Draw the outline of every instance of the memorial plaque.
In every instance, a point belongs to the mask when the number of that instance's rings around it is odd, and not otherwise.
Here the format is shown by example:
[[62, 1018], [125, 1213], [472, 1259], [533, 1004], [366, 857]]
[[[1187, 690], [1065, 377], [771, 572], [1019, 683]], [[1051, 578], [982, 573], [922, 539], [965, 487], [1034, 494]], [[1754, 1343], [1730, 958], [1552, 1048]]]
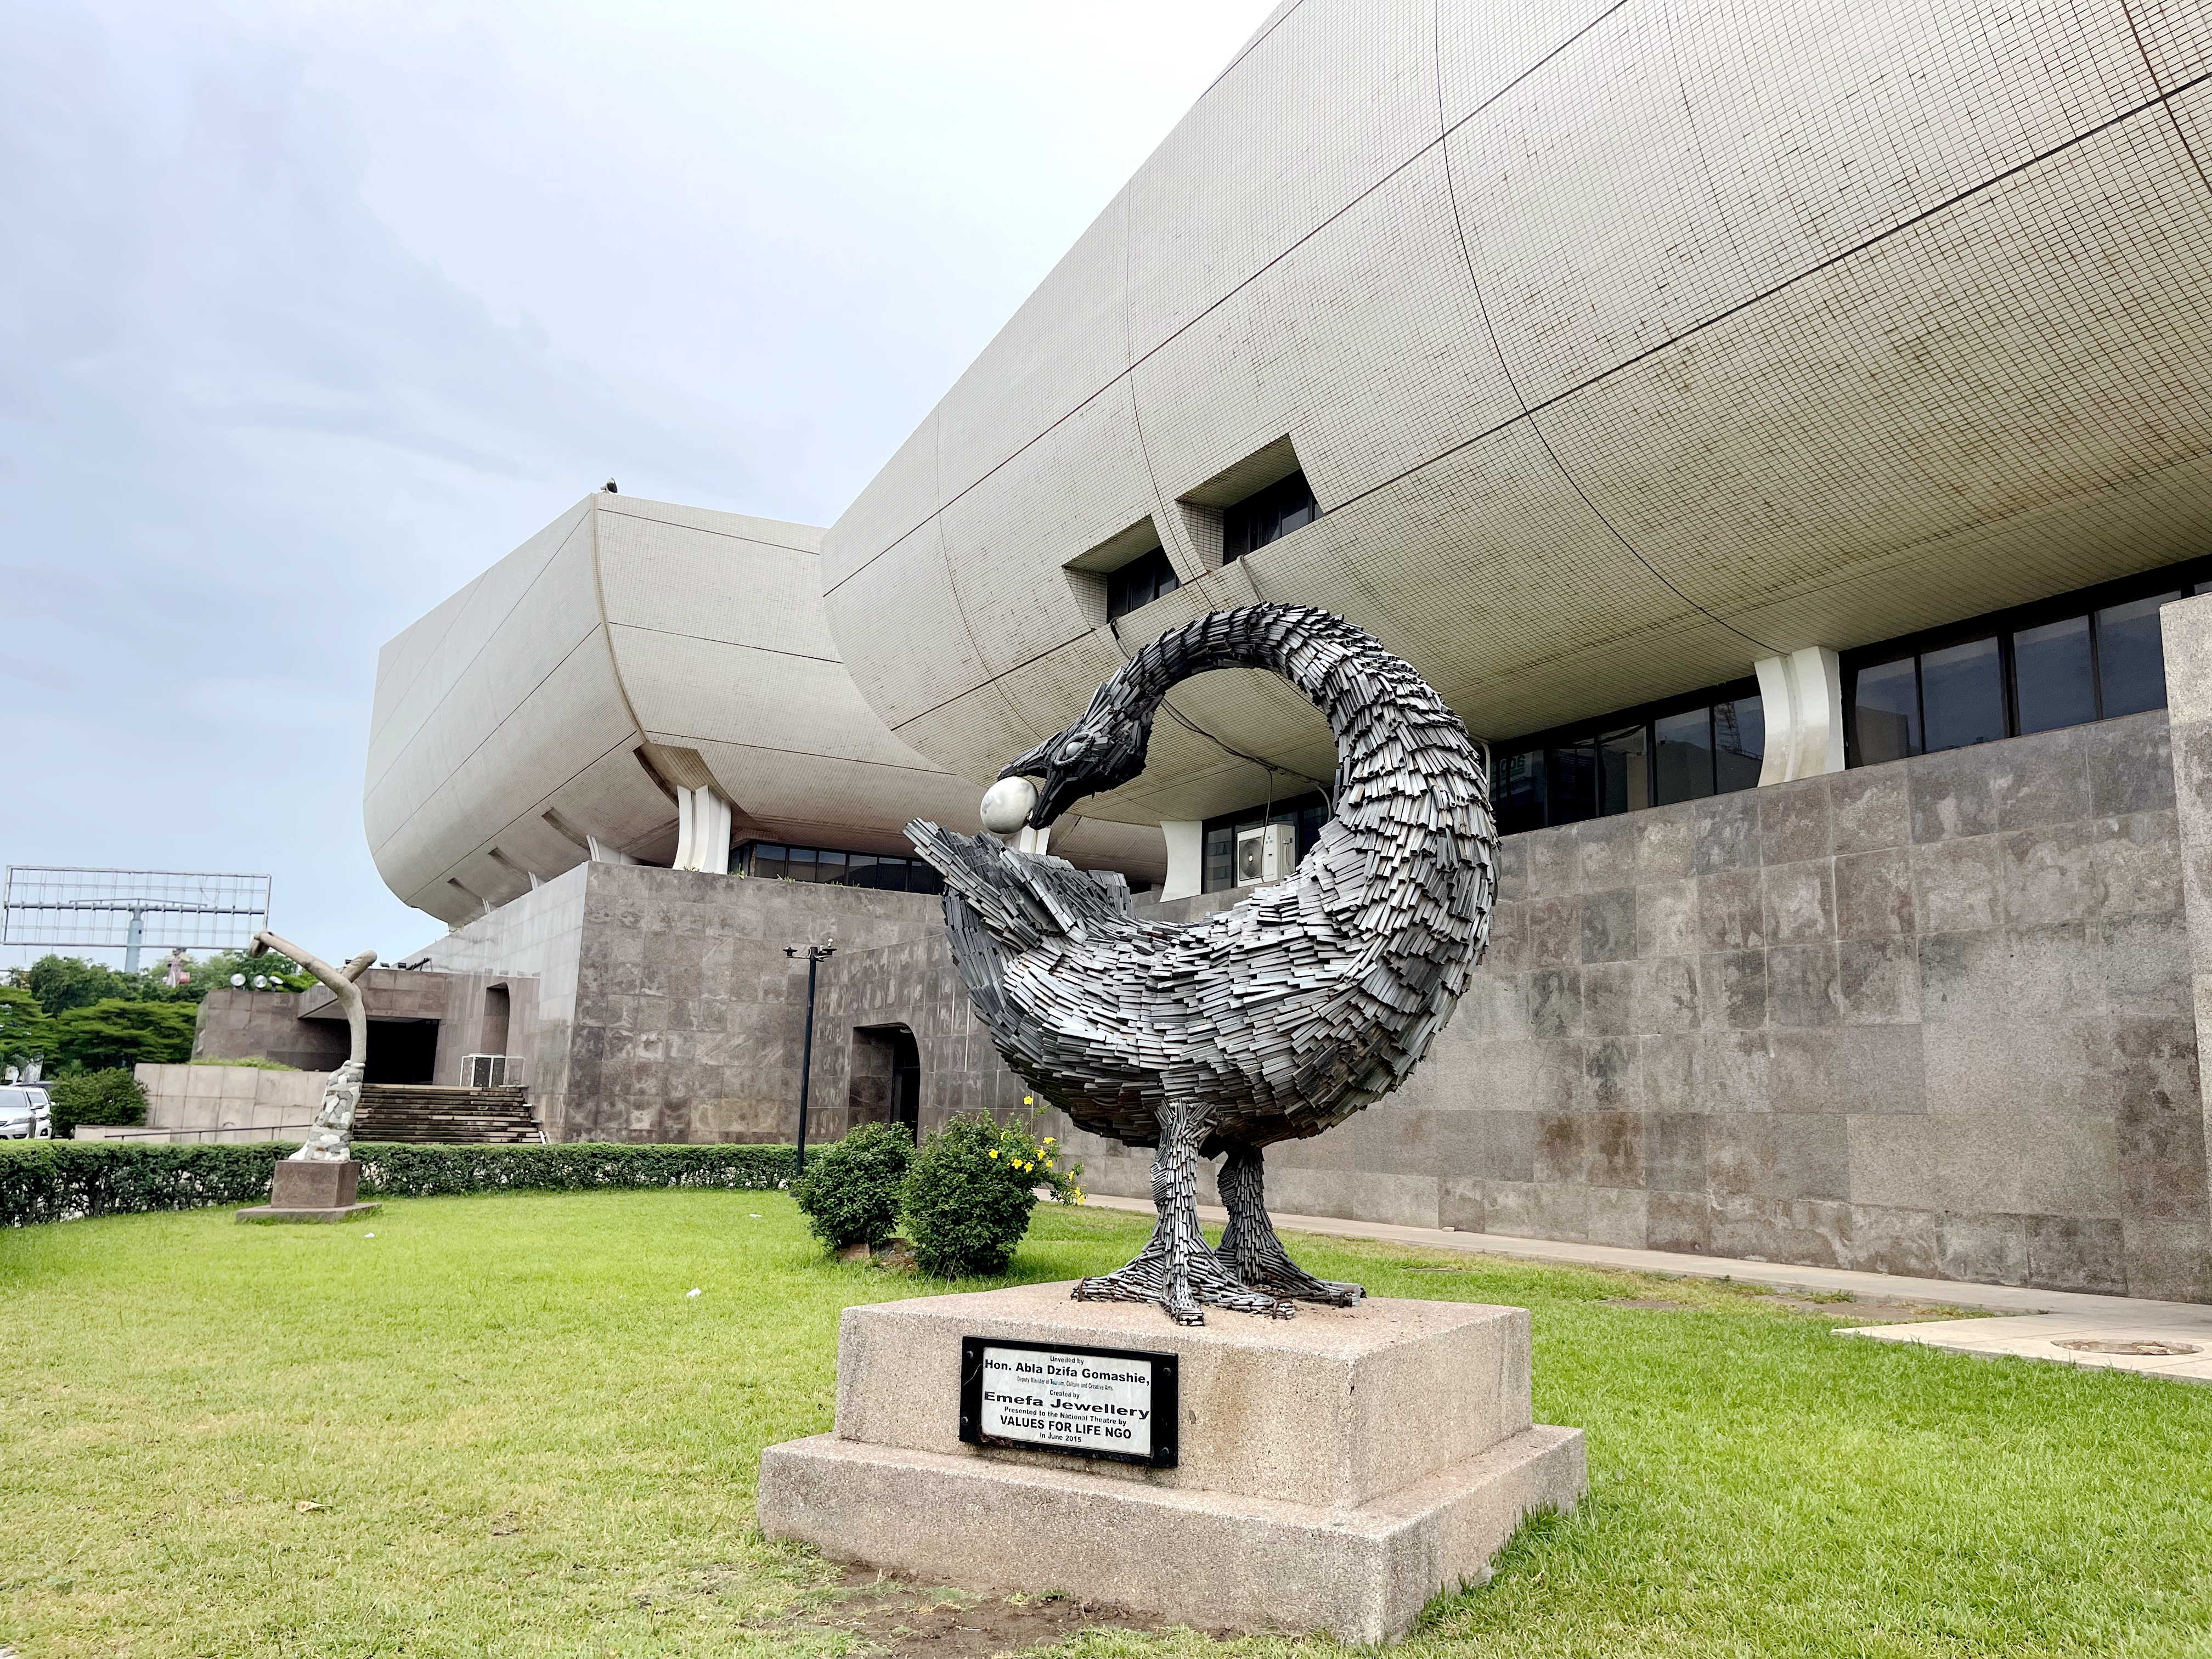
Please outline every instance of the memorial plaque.
[[966, 1336], [963, 1340], [959, 1438], [969, 1443], [1042, 1450], [1108, 1458], [1165, 1468], [1177, 1465], [1177, 1356], [1171, 1353], [1072, 1346]]

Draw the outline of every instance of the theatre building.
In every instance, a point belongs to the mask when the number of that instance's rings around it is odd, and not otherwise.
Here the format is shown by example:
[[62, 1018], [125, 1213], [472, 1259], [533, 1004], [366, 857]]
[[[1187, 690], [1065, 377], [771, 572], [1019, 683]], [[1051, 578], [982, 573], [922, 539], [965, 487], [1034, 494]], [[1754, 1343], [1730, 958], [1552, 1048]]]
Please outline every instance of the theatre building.
[[[393, 641], [380, 660], [366, 813], [372, 848], [393, 890], [455, 930], [410, 962], [535, 984], [517, 1051], [549, 1133], [654, 1139], [793, 1133], [805, 943], [830, 935], [813, 1051], [817, 1123], [1008, 1104], [1012, 1085], [966, 1012], [923, 869], [902, 861], [908, 817], [974, 830], [979, 790], [1009, 758], [1070, 722], [1132, 649], [1195, 615], [1259, 599], [1321, 605], [1372, 631], [1434, 684], [1490, 752], [1504, 872], [1485, 970], [1408, 1086], [1326, 1135], [1269, 1153], [1277, 1210], [2161, 1297], [2212, 1299], [2212, 1203], [2197, 1052], [2212, 982], [2212, 884], [2191, 879], [2212, 830], [2212, 39], [2187, 7], [2019, 11], [1946, 3], [1725, 10], [1304, 0], [1271, 16], [857, 499], [824, 531], [596, 495]], [[1227, 904], [1306, 851], [1330, 810], [1331, 734], [1287, 684], [1237, 670], [1178, 687], [1141, 777], [1051, 830], [1051, 852], [1124, 874], [1169, 918]], [[1074, 1138], [1100, 1190], [1146, 1193], [1146, 1154]]]

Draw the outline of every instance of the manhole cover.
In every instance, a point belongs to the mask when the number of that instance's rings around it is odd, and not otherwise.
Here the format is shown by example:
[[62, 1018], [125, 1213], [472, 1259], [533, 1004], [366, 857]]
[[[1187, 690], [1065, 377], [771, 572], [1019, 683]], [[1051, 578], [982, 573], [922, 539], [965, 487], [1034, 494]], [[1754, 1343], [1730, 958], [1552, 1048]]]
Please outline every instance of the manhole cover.
[[2075, 1339], [2058, 1340], [2053, 1345], [2072, 1351], [2105, 1354], [2140, 1357], [2180, 1357], [2198, 1353], [2203, 1350], [2196, 1346], [2160, 1340], [2120, 1340]]

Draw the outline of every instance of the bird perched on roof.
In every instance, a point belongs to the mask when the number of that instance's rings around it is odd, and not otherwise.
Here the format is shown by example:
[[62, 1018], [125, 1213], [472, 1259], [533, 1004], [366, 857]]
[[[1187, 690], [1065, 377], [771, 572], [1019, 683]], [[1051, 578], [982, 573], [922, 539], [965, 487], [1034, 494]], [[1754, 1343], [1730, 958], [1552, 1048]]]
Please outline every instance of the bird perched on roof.
[[[1184, 925], [1133, 917], [1124, 880], [918, 820], [907, 831], [921, 856], [941, 872], [951, 949], [976, 1012], [1012, 1067], [1083, 1130], [1156, 1150], [1152, 1178], [1158, 1219], [1145, 1251], [1116, 1272], [1081, 1281], [1078, 1299], [1152, 1301], [1182, 1324], [1203, 1323], [1203, 1305], [1287, 1317], [1297, 1300], [1355, 1303], [1362, 1287], [1316, 1279], [1291, 1261], [1276, 1237], [1264, 1205], [1264, 1147], [1319, 1133], [1389, 1093], [1411, 1073], [1450, 1014], [1483, 951], [1495, 889], [1496, 833], [1483, 760], [1460, 720], [1410, 666], [1343, 618], [1307, 607], [1266, 604], [1209, 614], [1161, 636], [1103, 685], [1080, 720], [1007, 765], [987, 800], [988, 827], [1044, 829], [1082, 797], [1128, 782], [1143, 771], [1154, 713], [1173, 687], [1200, 672], [1238, 666], [1279, 672], [1322, 709], [1337, 738], [1339, 766], [1334, 813], [1291, 880], [1256, 890], [1231, 909]], [[1230, 1224], [1218, 1251], [1206, 1243], [1196, 1218], [1197, 1159], [1216, 1158]]]
[[611, 495], [618, 493], [618, 487], [616, 480], [611, 477], [603, 486], [604, 492]]

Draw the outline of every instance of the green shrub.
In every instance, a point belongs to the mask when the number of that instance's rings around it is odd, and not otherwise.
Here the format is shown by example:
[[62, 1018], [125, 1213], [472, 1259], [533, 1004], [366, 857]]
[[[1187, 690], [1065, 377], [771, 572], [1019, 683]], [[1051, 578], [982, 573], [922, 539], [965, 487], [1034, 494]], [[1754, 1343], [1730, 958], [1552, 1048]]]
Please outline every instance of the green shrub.
[[129, 1069], [106, 1069], [58, 1078], [49, 1085], [53, 1136], [67, 1140], [79, 1124], [130, 1127], [145, 1124], [149, 1103], [143, 1089]]
[[[792, 1147], [759, 1145], [654, 1146], [580, 1143], [537, 1146], [357, 1143], [352, 1150], [362, 1166], [360, 1187], [363, 1197], [412, 1197], [526, 1190], [579, 1190], [672, 1187], [774, 1189], [788, 1182], [794, 1157]], [[266, 1201], [272, 1164], [298, 1150], [295, 1142], [191, 1146], [53, 1140], [0, 1143], [0, 1225], [20, 1225], [102, 1215]]]
[[902, 1187], [902, 1205], [919, 1267], [933, 1276], [949, 1279], [1004, 1273], [1030, 1221], [1037, 1186], [1048, 1187], [1060, 1201], [1079, 1202], [1079, 1165], [1061, 1169], [1051, 1137], [1039, 1143], [1026, 1125], [1005, 1125], [981, 1115], [964, 1115], [952, 1119], [925, 1141]]
[[904, 1125], [873, 1122], [851, 1129], [842, 1140], [811, 1154], [805, 1175], [793, 1186], [792, 1194], [814, 1234], [831, 1250], [858, 1244], [877, 1245], [892, 1235], [900, 1209], [902, 1185], [915, 1157], [914, 1143]]

